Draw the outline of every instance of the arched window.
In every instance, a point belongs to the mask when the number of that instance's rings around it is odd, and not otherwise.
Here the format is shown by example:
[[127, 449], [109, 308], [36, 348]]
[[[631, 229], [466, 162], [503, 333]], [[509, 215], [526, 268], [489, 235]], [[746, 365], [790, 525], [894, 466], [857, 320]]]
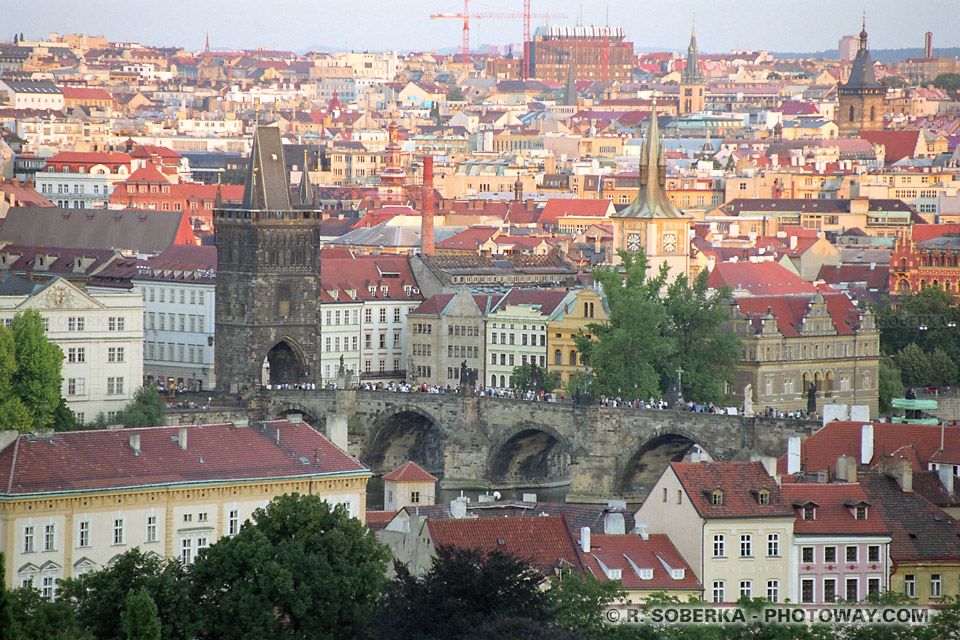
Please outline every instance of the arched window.
[[849, 108], [849, 120], [850, 122], [854, 122], [855, 118], [855, 110], [853, 105], [852, 104]]
[[562, 353], [560, 349], [556, 349], [554, 355], [555, 365], [562, 365]]
[[590, 305], [587, 301], [584, 304], [584, 317], [590, 317], [590, 312], [589, 314], [590, 309]]
[[506, 380], [505, 376], [501, 375], [500, 378], [500, 387], [505, 388], [506, 386]]
[[902, 271], [906, 271], [907, 267], [907, 260], [904, 258], [901, 259], [900, 270]]
[[574, 349], [569, 352], [569, 365], [574, 366], [578, 365], [577, 364], [577, 353]]
[[491, 387], [496, 387], [497, 385], [497, 379], [496, 375], [492, 375], [491, 378]]
[[876, 118], [876, 111], [875, 106], [871, 106], [870, 109], [870, 118], [871, 122], [875, 120]]

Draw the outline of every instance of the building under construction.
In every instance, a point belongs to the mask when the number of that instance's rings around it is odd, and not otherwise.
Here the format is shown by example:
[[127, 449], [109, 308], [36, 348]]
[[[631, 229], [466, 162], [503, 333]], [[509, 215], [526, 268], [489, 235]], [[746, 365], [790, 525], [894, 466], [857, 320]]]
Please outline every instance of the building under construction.
[[571, 70], [575, 81], [607, 81], [627, 82], [632, 79], [633, 61], [633, 43], [624, 41], [625, 33], [621, 27], [566, 27], [552, 26], [537, 28], [529, 45], [531, 60], [530, 71], [531, 77], [565, 83]]

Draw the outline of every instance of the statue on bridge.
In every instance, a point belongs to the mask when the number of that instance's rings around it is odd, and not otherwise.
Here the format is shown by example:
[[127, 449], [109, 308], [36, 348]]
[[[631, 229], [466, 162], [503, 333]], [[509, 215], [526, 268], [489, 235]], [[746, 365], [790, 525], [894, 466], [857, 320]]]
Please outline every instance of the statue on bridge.
[[811, 382], [807, 389], [807, 410], [808, 414], [812, 414], [816, 413], [816, 394], [817, 388], [815, 383]]
[[471, 394], [476, 386], [478, 377], [478, 369], [468, 368], [466, 360], [463, 360], [460, 369], [460, 395], [466, 395]]
[[752, 417], [754, 414], [753, 402], [752, 397], [752, 384], [747, 383], [744, 388], [744, 400], [743, 404], [744, 410], [744, 416], [748, 417]]

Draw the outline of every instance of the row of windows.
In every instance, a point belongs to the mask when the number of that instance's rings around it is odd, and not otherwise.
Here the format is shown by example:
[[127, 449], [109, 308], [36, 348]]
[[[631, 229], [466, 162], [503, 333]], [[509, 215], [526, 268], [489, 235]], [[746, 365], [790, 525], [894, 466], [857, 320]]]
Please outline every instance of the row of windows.
[[420, 344], [414, 343], [412, 346], [412, 354], [419, 356], [432, 356], [432, 345], [428, 344]]
[[[780, 536], [776, 533], [767, 534], [767, 542], [766, 553], [767, 557], [780, 557]], [[713, 537], [713, 557], [718, 558], [726, 557], [726, 538], [725, 534], [715, 534]], [[740, 534], [740, 557], [753, 557], [753, 534]]]
[[[538, 338], [539, 340], [539, 346], [546, 346], [546, 334], [544, 333], [539, 335], [535, 334], [528, 334], [524, 333], [520, 335], [520, 346], [538, 346]], [[516, 345], [516, 334], [512, 333], [508, 334], [504, 332], [499, 334], [499, 344], [506, 345]], [[498, 344], [498, 333], [490, 333], [491, 344]]]
[[[325, 316], [325, 325], [330, 326], [344, 324], [353, 324], [355, 325], [359, 323], [359, 310], [354, 309], [352, 310], [343, 310], [341, 316], [341, 310], [334, 310], [336, 311], [327, 310]], [[395, 321], [399, 323], [399, 313], [400, 309], [395, 309]], [[350, 320], [352, 316], [352, 321]]]
[[205, 332], [205, 316], [201, 314], [180, 314], [168, 313], [146, 312], [146, 329], [166, 331], [164, 330], [187, 332]]
[[[773, 603], [780, 602], [780, 587], [779, 580], [768, 580], [766, 583], [766, 599]], [[712, 602], [721, 603], [726, 601], [726, 583], [722, 580], [713, 581], [712, 588]], [[748, 580], [741, 580], [739, 584], [739, 597], [754, 598], [752, 581]]]
[[145, 359], [150, 360], [180, 362], [203, 364], [205, 363], [205, 348], [201, 345], [168, 343], [160, 342], [147, 342], [145, 345]]
[[[86, 388], [85, 378], [68, 378], [66, 382], [66, 395], [71, 396], [82, 396], [87, 394]], [[118, 395], [124, 393], [124, 377], [107, 377], [107, 389], [106, 393], [109, 395]]]
[[[185, 288], [176, 289], [172, 288], [168, 289], [163, 287], [146, 287], [146, 293], [147, 297], [150, 302], [167, 302], [174, 303], [177, 299], [176, 293], [179, 289], [179, 304], [187, 304], [187, 297]], [[189, 304], [204, 304], [204, 289], [189, 289]]]
[[[827, 577], [822, 579], [821, 602], [834, 602], [840, 598], [841, 594], [838, 590], [839, 580], [834, 577]], [[845, 589], [841, 597], [852, 602], [858, 602], [861, 598], [859, 577], [846, 577], [844, 584]], [[817, 602], [815, 590], [815, 578], [803, 578], [800, 582], [800, 603], [812, 603]], [[879, 594], [881, 587], [881, 577], [868, 577], [867, 582], [867, 594]]]
[[[380, 349], [387, 349], [387, 332], [381, 331], [378, 335], [378, 345]], [[401, 348], [401, 331], [394, 331], [393, 336], [393, 348], [397, 349]], [[373, 349], [373, 334], [368, 332], [364, 337], [364, 345], [365, 349]], [[329, 344], [329, 338], [327, 338], [326, 351], [330, 351]]]
[[[342, 337], [342, 344], [340, 335], [332, 338], [328, 336], [325, 339], [325, 351], [329, 352], [334, 351], [338, 352], [343, 351], [358, 351], [358, 336]], [[395, 334], [395, 338], [398, 339], [399, 334]], [[370, 337], [369, 333], [366, 337]], [[371, 348], [368, 343], [368, 348]]]
[[[844, 552], [845, 562], [850, 563], [855, 563], [859, 562], [859, 546], [855, 545], [847, 545]], [[803, 546], [801, 549], [801, 562], [807, 564], [812, 564], [816, 562], [815, 548], [811, 546]], [[823, 549], [823, 563], [837, 563], [837, 546], [825, 546]], [[867, 550], [867, 562], [881, 562], [881, 549], [880, 545], [868, 545]]]
[[[493, 365], [508, 366], [515, 367], [515, 354], [511, 353], [507, 354], [503, 353], [491, 353], [490, 364]], [[529, 358], [529, 362], [533, 364], [538, 364], [542, 367], [546, 366], [546, 356], [539, 356], [539, 362], [537, 356], [530, 355]], [[525, 365], [528, 361], [528, 356], [525, 354], [521, 354], [521, 363]]]
[[[65, 183], [58, 183], [56, 186], [56, 193], [61, 195], [70, 194], [70, 185]], [[54, 184], [46, 183], [41, 184], [41, 194], [54, 194]], [[78, 195], [86, 193], [85, 185], [79, 184], [73, 184], [73, 194]], [[96, 195], [101, 195], [100, 184], [95, 184], [94, 183], [92, 193]], [[108, 185], [103, 185], [102, 195], [108, 194]]]
[[471, 346], [452, 345], [448, 345], [448, 357], [461, 357], [474, 358], [479, 357], [479, 348]]
[[[364, 372], [368, 373], [372, 372], [372, 361], [368, 359], [364, 361]], [[387, 372], [386, 365], [387, 361], [384, 359], [380, 359], [378, 372]], [[400, 359], [396, 357], [393, 361], [393, 371], [400, 371]], [[429, 373], [424, 374], [418, 373], [417, 375], [421, 377], [425, 376], [430, 377]], [[429, 371], [431, 367], [422, 367], [428, 371]], [[417, 367], [418, 371], [422, 368], [421, 367]]]

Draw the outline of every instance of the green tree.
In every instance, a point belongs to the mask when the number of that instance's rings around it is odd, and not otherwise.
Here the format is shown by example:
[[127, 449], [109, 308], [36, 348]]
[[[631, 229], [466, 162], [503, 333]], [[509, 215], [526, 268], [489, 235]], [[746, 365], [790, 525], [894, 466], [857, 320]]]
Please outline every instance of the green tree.
[[161, 638], [168, 640], [189, 640], [196, 636], [196, 606], [191, 598], [190, 585], [185, 569], [178, 561], [165, 561], [154, 555], [147, 556], [138, 547], [124, 553], [110, 566], [76, 579], [66, 579], [61, 582], [60, 595], [64, 600], [76, 603], [79, 624], [99, 640], [125, 640], [125, 634], [120, 625], [127, 596], [131, 590], [138, 592], [144, 587], [156, 605], [161, 624]]
[[447, 100], [452, 102], [465, 101], [465, 97], [460, 88], [458, 87], [452, 87], [447, 93]]
[[116, 418], [117, 422], [127, 428], [155, 426], [162, 425], [164, 421], [165, 404], [160, 398], [157, 389], [152, 386], [143, 386], [138, 389], [132, 401], [119, 412]]
[[[530, 363], [523, 363], [513, 368], [511, 375], [511, 386], [514, 391], [521, 394], [533, 389], [532, 371], [532, 367]], [[543, 375], [543, 386], [540, 390], [551, 392], [557, 389], [560, 385], [560, 376], [559, 372], [553, 371], [547, 371], [541, 367], [537, 368]]]
[[[9, 329], [0, 329], [0, 382], [6, 382], [0, 386], [0, 420], [4, 429], [16, 429], [24, 432], [53, 427], [55, 412], [61, 400], [61, 369], [63, 354], [59, 347], [47, 340], [40, 314], [35, 310], [27, 310], [14, 316]], [[12, 343], [13, 358], [9, 357]]]
[[894, 398], [902, 397], [903, 391], [903, 385], [900, 371], [890, 357], [885, 356], [881, 358], [879, 366], [879, 409], [881, 413], [889, 415], [893, 409], [891, 401]]
[[619, 396], [627, 400], [644, 399], [661, 396], [660, 375], [657, 364], [669, 361], [676, 348], [675, 339], [669, 332], [670, 320], [659, 294], [665, 285], [667, 277], [666, 263], [655, 277], [648, 278], [649, 262], [643, 253], [619, 252], [623, 263], [619, 269], [607, 267], [595, 269], [592, 277], [602, 285], [610, 313], [608, 321], [587, 325], [593, 340], [582, 334], [573, 337], [583, 361], [591, 368], [591, 392], [595, 395]]
[[125, 607], [121, 614], [121, 621], [123, 630], [129, 640], [161, 640], [161, 624], [157, 612], [157, 607], [145, 586], [141, 586], [139, 591], [129, 590], [125, 602]]
[[195, 599], [206, 637], [222, 639], [283, 636], [309, 638], [358, 638], [364, 635], [385, 577], [386, 564], [391, 554], [358, 519], [349, 517], [343, 504], [333, 508], [319, 496], [291, 494], [278, 497], [265, 507], [254, 512], [251, 523], [244, 526], [237, 535], [221, 539], [201, 554], [191, 570]]
[[907, 387], [913, 387], [925, 385], [929, 372], [929, 359], [927, 355], [918, 345], [911, 343], [898, 352], [895, 356], [894, 361], [901, 374], [903, 384]]
[[75, 413], [68, 407], [64, 398], [61, 398], [54, 412], [54, 417], [53, 428], [57, 431], [70, 431], [83, 429], [84, 425], [78, 421]]
[[70, 601], [62, 599], [53, 600], [43, 597], [40, 591], [30, 587], [21, 587], [10, 592], [13, 622], [11, 635], [0, 635], [0, 638], [15, 638], [19, 640], [86, 640], [91, 638], [78, 623], [74, 606]]
[[945, 91], [960, 91], [960, 74], [954, 73], [945, 73], [937, 76], [933, 81], [934, 86]]
[[670, 329], [676, 342], [676, 350], [661, 372], [661, 388], [668, 388], [672, 381], [677, 379], [677, 369], [681, 370], [680, 381], [684, 397], [700, 402], [719, 401], [724, 397], [724, 383], [733, 383], [731, 372], [739, 360], [742, 347], [741, 339], [727, 326], [731, 314], [725, 304], [732, 292], [729, 287], [723, 287], [710, 296], [707, 291], [708, 271], [702, 271], [690, 286], [685, 275], [681, 274], [668, 286], [664, 302], [671, 321]]
[[608, 629], [604, 621], [603, 613], [608, 607], [626, 603], [626, 594], [619, 580], [600, 581], [591, 574], [579, 575], [573, 572], [565, 572], [560, 580], [555, 579], [549, 593], [554, 598], [556, 611], [556, 623], [559, 627], [577, 631], [589, 637], [596, 637]]
[[4, 554], [0, 553], [0, 638], [14, 638], [13, 602], [11, 595], [6, 586], [5, 558]]
[[950, 385], [956, 385], [958, 372], [956, 361], [949, 357], [943, 349], [937, 348], [927, 357], [929, 367], [926, 378], [926, 383], [939, 386]]
[[378, 618], [382, 623], [381, 637], [401, 640], [412, 639], [422, 640], [431, 639], [454, 640], [471, 637], [471, 630], [481, 627], [494, 616], [515, 620], [525, 619], [548, 625], [553, 617], [551, 596], [540, 587], [544, 577], [523, 560], [501, 550], [488, 551], [451, 547], [440, 547], [429, 571], [419, 579], [411, 575], [406, 566], [398, 561], [394, 562], [396, 576], [386, 590]]
[[724, 384], [739, 359], [741, 348], [740, 340], [726, 325], [730, 315], [723, 305], [730, 292], [725, 288], [711, 294], [707, 292], [706, 273], [702, 274], [691, 284], [680, 274], [670, 285], [666, 285], [668, 270], [665, 264], [654, 278], [647, 275], [649, 263], [643, 251], [636, 253], [621, 252], [622, 266], [618, 269], [605, 267], [594, 270], [593, 277], [603, 288], [610, 312], [609, 321], [588, 325], [593, 340], [582, 334], [574, 337], [578, 349], [591, 369], [591, 393], [636, 400], [662, 396], [678, 377], [677, 369], [682, 369], [682, 384], [685, 397], [698, 402], [721, 401]]

